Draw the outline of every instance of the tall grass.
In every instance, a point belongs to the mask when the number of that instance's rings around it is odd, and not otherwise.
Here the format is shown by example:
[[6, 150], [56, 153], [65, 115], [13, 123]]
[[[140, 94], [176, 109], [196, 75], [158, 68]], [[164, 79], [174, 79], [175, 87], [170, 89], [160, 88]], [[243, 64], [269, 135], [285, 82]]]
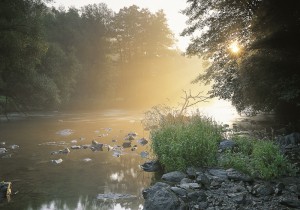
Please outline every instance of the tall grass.
[[221, 128], [210, 118], [197, 115], [191, 117], [179, 116], [175, 117], [171, 115], [168, 115], [161, 121], [159, 129], [155, 129], [151, 131], [152, 147], [153, 151], [157, 156], [161, 163], [165, 168], [166, 171], [177, 170], [183, 170], [190, 166], [212, 166], [217, 164], [217, 152], [218, 144], [221, 138]]
[[236, 148], [232, 151], [227, 151], [222, 157], [219, 162], [219, 165], [226, 168], [231, 167], [250, 175], [254, 177], [265, 179], [270, 179], [279, 177], [285, 175], [295, 175], [297, 170], [290, 162], [280, 153], [279, 146], [272, 141], [266, 140], [261, 140], [255, 139], [248, 137], [241, 137], [233, 139], [237, 144]]

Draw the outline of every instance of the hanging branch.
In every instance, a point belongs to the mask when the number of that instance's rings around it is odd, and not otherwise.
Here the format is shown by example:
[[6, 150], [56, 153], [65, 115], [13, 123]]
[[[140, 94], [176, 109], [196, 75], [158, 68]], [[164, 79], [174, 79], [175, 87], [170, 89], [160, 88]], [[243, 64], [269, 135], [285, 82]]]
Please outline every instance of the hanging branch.
[[[201, 92], [200, 92], [197, 94], [193, 96], [191, 92], [191, 90], [190, 89], [188, 94], [187, 91], [183, 90], [184, 94], [185, 94], [184, 97], [180, 97], [184, 100], [184, 102], [181, 109], [179, 113], [179, 115], [183, 115], [181, 114], [188, 108], [197, 104], [201, 102], [209, 102], [206, 100], [210, 98], [211, 97], [207, 96], [206, 97], [201, 95], [203, 93]], [[192, 99], [192, 103], [191, 101]]]

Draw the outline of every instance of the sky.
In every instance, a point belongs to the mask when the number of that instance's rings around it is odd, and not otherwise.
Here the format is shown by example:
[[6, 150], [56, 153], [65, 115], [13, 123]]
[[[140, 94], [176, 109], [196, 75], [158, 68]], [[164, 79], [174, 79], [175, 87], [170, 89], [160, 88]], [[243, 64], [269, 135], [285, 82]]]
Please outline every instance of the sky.
[[132, 5], [136, 5], [141, 8], [147, 8], [153, 13], [161, 9], [163, 9], [166, 15], [168, 22], [169, 27], [173, 32], [177, 41], [177, 46], [180, 50], [184, 51], [188, 45], [189, 39], [186, 37], [182, 37], [179, 35], [185, 27], [185, 23], [187, 19], [187, 17], [179, 12], [187, 7], [186, 0], [52, 0], [54, 1], [48, 5], [57, 7], [62, 6], [66, 8], [73, 6], [79, 9], [83, 6], [90, 4], [106, 3], [109, 8], [116, 12], [117, 12], [124, 7], [128, 7]]

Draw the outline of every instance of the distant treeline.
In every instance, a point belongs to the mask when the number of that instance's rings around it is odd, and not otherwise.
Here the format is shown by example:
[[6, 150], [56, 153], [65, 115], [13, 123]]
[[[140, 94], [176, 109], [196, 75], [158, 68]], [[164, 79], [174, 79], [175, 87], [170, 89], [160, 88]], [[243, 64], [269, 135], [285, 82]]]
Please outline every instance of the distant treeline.
[[108, 8], [105, 3], [88, 5], [80, 9], [71, 8], [67, 10], [47, 7], [43, 1], [31, 0], [1, 0], [0, 5], [0, 108], [2, 112], [21, 110], [50, 110], [62, 108], [97, 106], [129, 102], [135, 104], [151, 100], [151, 93], [156, 92], [163, 97], [165, 87], [172, 83], [171, 72], [183, 61], [178, 50], [174, 49], [174, 37], [167, 24], [166, 16], [162, 10], [152, 14], [148, 9], [142, 9], [136, 6], [125, 7], [117, 13]]

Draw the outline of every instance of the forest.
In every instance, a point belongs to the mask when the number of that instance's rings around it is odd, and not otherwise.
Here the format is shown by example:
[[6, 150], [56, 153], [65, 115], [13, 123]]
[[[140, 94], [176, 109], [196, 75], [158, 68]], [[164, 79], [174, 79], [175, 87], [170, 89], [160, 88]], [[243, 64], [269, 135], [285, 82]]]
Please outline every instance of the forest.
[[[114, 104], [136, 106], [158, 101], [167, 97], [169, 93], [166, 87], [179, 87], [178, 82], [182, 76], [177, 70], [188, 65], [189, 61], [174, 45], [175, 41], [174, 35], [168, 26], [166, 17], [163, 10], [153, 13], [146, 9], [133, 5], [114, 12], [104, 3], [90, 5], [80, 8], [59, 9], [47, 7], [45, 1], [37, 0], [3, 0], [0, 4], [0, 112], [35, 110], [50, 110], [110, 106]], [[300, 81], [299, 68], [300, 6], [298, 1], [258, 0], [237, 1], [233, 0], [214, 2], [203, 0], [187, 0], [189, 6], [181, 12], [188, 17], [187, 26], [181, 35], [191, 37], [189, 46], [185, 52], [187, 56], [195, 56], [207, 61], [206, 72], [201, 71], [202, 67], [198, 66], [199, 74], [192, 82], [211, 84], [209, 96], [231, 101], [238, 111], [252, 115], [261, 112], [273, 112], [297, 119], [300, 114]], [[229, 50], [234, 43], [234, 50]]]
[[119, 13], [114, 12], [103, 3], [84, 6], [79, 10], [75, 8], [63, 9], [49, 8], [43, 1], [19, 0], [13, 1], [5, 0], [0, 3], [0, 92], [0, 112], [44, 110], [75, 109], [95, 109], [104, 106], [123, 105], [136, 107], [155, 102], [166, 97], [168, 91], [165, 87], [172, 86], [173, 82], [181, 77], [175, 69], [188, 65], [178, 49], [174, 48], [174, 36], [167, 24], [166, 16], [162, 10], [152, 13], [148, 9], [140, 8], [134, 5], [120, 9]]

